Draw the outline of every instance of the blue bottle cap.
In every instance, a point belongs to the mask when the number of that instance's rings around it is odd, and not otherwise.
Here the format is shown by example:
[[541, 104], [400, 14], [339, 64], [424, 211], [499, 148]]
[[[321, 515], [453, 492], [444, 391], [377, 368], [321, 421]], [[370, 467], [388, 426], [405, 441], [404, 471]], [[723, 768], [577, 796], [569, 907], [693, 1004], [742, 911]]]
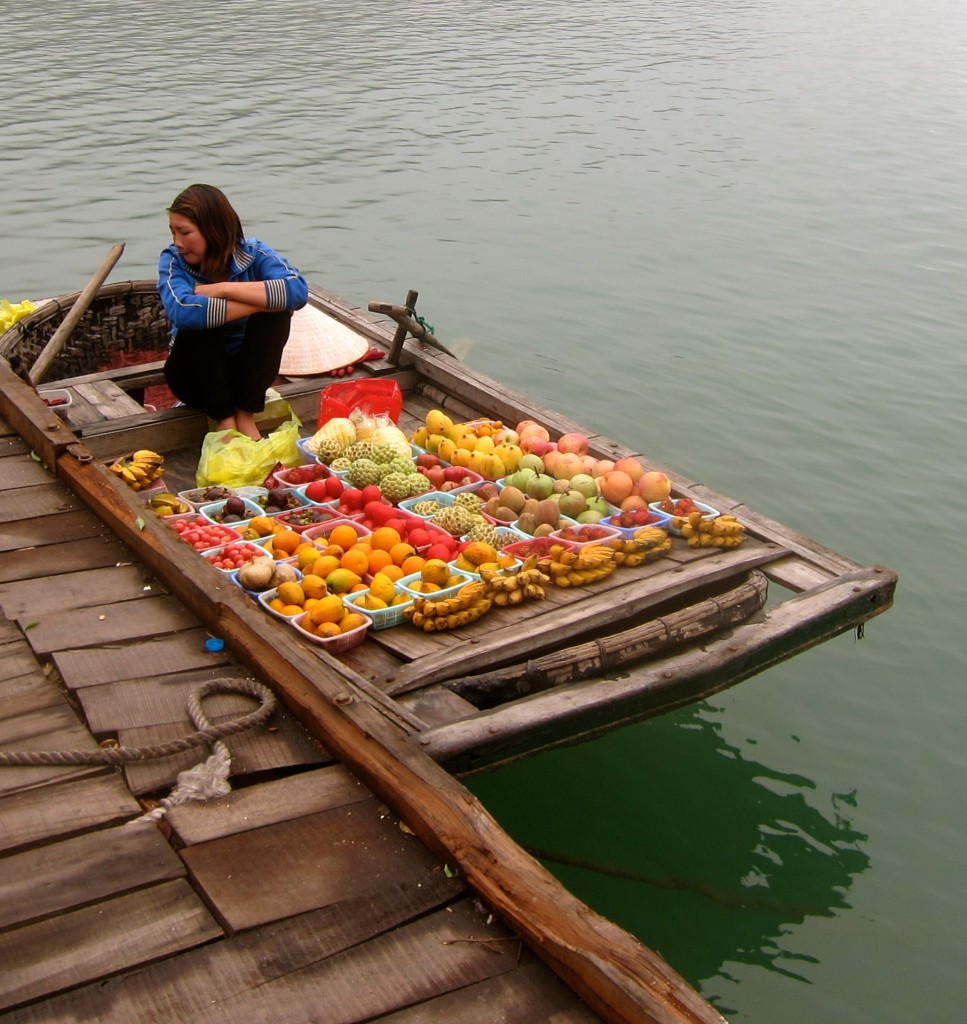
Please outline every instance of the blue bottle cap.
[[219, 638], [208, 638], [205, 642], [205, 647], [207, 651], [214, 653], [222, 651], [225, 645], [223, 640]]

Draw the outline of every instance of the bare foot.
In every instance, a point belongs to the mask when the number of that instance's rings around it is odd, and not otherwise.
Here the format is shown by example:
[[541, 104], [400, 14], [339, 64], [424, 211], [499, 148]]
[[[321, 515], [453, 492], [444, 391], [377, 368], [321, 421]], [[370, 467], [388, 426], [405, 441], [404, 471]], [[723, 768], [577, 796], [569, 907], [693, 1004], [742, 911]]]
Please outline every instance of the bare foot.
[[215, 423], [215, 431], [232, 430], [236, 430], [238, 429], [235, 416], [233, 415], [220, 420]]
[[255, 422], [254, 414], [244, 410], [238, 410], [235, 417], [237, 426], [236, 429], [254, 440], [259, 440], [262, 436]]

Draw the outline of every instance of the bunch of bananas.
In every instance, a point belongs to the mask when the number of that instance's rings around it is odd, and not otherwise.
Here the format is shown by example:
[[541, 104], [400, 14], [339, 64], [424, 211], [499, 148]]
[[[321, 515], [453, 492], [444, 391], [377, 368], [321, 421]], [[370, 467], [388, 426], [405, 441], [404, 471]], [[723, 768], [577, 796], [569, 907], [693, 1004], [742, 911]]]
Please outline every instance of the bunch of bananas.
[[413, 604], [404, 609], [403, 613], [414, 625], [426, 632], [440, 631], [459, 628], [470, 624], [488, 611], [493, 603], [485, 583], [481, 581], [475, 581], [465, 585], [452, 597], [435, 601], [422, 597], [415, 598]]
[[480, 572], [481, 580], [487, 585], [489, 594], [496, 606], [512, 606], [529, 599], [545, 599], [545, 584], [550, 582], [549, 577], [539, 568], [536, 556], [531, 556], [517, 572], [481, 567]]
[[547, 555], [540, 557], [538, 564], [540, 568], [551, 580], [558, 587], [578, 586], [604, 579], [614, 571], [618, 564], [615, 550], [602, 544], [591, 544], [577, 550], [555, 543], [549, 549]]
[[142, 490], [158, 480], [163, 474], [164, 456], [151, 450], [143, 449], [135, 452], [130, 456], [119, 459], [109, 466], [109, 470], [118, 476], [135, 491]]
[[617, 538], [607, 544], [615, 551], [615, 559], [618, 564], [631, 567], [655, 560], [663, 556], [671, 549], [672, 539], [664, 529], [652, 526], [639, 528], [630, 539]]
[[707, 547], [730, 548], [738, 547], [745, 540], [745, 526], [729, 514], [720, 515], [712, 519], [704, 519], [700, 512], [694, 512], [685, 517], [675, 517], [672, 522], [679, 529], [690, 547]]

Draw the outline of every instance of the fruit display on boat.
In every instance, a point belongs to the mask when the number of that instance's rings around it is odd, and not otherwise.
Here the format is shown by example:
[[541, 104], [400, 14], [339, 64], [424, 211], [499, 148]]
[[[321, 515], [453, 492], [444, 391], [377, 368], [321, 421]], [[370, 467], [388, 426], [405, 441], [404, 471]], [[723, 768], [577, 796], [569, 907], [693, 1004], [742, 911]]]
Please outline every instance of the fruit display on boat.
[[148, 501], [148, 507], [158, 515], [163, 517], [190, 513], [193, 507], [174, 494], [167, 492], [160, 492], [151, 495]]
[[116, 475], [136, 492], [145, 489], [160, 479], [164, 471], [164, 456], [151, 450], [143, 449], [134, 452], [132, 455], [123, 457], [110, 464], [109, 470]]
[[305, 504], [296, 491], [290, 488], [273, 488], [268, 490], [266, 494], [257, 496], [254, 500], [262, 509], [265, 515], [274, 515], [296, 509]]

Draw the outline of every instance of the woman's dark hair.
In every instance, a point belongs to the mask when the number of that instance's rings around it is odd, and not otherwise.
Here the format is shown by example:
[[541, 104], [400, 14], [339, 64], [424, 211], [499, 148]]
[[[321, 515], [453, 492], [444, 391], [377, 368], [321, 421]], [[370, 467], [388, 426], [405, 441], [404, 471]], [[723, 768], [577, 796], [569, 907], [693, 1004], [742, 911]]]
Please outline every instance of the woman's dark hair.
[[205, 184], [193, 184], [182, 191], [175, 199], [167, 212], [181, 215], [192, 221], [206, 241], [206, 254], [200, 269], [206, 277], [215, 278], [227, 275], [230, 269], [232, 255], [237, 244], [244, 234], [239, 217], [223, 192], [214, 186]]

